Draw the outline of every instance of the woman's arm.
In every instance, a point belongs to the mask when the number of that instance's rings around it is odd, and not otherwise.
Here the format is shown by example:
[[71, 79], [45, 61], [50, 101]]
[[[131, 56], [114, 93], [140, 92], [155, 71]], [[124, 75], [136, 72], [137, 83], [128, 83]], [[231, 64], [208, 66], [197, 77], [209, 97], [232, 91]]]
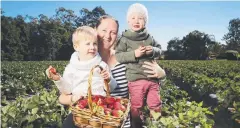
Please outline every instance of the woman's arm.
[[160, 78], [158, 79], [165, 77], [166, 75], [165, 71], [163, 70], [165, 69], [163, 69], [158, 65], [156, 61], [151, 61], [153, 62], [144, 62], [144, 63], [143, 67], [147, 69], [145, 70], [144, 71], [144, 72], [150, 74], [146, 77], [153, 78]]

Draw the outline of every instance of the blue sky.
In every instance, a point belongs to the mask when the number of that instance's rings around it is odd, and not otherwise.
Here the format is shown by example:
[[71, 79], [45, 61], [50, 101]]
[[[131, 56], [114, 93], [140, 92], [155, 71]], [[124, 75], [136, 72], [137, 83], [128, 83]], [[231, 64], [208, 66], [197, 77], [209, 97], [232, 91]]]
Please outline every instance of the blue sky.
[[[181, 1], [183, 2], [165, 1], [153, 1], [149, 2], [139, 1], [138, 2], [143, 4], [147, 7], [149, 14], [149, 21], [147, 25], [148, 30], [154, 37], [162, 46], [162, 49], [166, 50], [167, 44], [168, 41], [175, 37], [179, 37], [181, 39], [190, 32], [194, 30], [198, 30], [207, 34], [211, 34], [215, 36], [216, 41], [223, 43], [222, 39], [223, 35], [228, 32], [228, 25], [230, 20], [234, 18], [240, 18], [240, 2], [237, 1], [233, 2], [224, 2], [220, 1], [216, 2], [205, 1], [197, 2]], [[116, 2], [110, 1], [74, 1], [70, 2], [58, 1], [28, 1], [24, 2], [16, 1], [1, 1], [1, 7], [4, 11], [6, 16], [10, 16], [14, 17], [18, 15], [18, 14], [23, 15], [38, 16], [39, 14], [43, 14], [49, 16], [49, 17], [54, 15], [57, 8], [62, 7], [73, 10], [75, 14], [79, 15], [79, 9], [86, 8], [90, 10], [97, 6], [101, 6], [106, 12], [114, 17], [119, 20], [120, 28], [120, 32], [127, 28], [126, 15], [128, 7], [135, 2], [127, 1], [120, 1]]]

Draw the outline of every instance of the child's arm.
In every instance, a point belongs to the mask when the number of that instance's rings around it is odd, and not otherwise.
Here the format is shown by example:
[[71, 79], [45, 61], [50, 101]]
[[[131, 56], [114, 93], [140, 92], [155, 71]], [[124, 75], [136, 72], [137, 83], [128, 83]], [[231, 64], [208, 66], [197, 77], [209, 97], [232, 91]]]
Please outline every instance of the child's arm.
[[[99, 64], [102, 68], [103, 66], [103, 69], [100, 74], [101, 74], [101, 76], [105, 79], [109, 80], [109, 83], [108, 83], [110, 90], [110, 92], [114, 90], [117, 86], [117, 82], [116, 81], [113, 77], [111, 72], [108, 66], [105, 62], [102, 62]], [[105, 91], [106, 89], [104, 85]]]
[[153, 40], [153, 54], [152, 58], [155, 58], [160, 56], [162, 51], [161, 48], [161, 46], [152, 36]]
[[72, 88], [72, 82], [73, 74], [71, 70], [71, 66], [70, 68], [69, 65], [65, 68], [64, 74], [63, 72], [63, 77], [61, 77], [61, 75], [59, 80], [55, 80], [53, 81], [61, 93], [67, 94], [71, 94]]
[[137, 62], [137, 60], [135, 56], [135, 52], [134, 50], [132, 51], [127, 51], [127, 40], [123, 37], [121, 37], [118, 42], [117, 44], [116, 51], [116, 55], [115, 53], [116, 58], [119, 63], [126, 63]]

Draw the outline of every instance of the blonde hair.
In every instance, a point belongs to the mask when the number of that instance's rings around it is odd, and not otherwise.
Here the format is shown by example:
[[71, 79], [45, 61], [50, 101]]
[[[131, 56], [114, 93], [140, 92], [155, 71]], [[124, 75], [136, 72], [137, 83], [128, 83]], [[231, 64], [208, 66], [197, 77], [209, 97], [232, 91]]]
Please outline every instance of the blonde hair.
[[80, 42], [88, 40], [93, 41], [97, 41], [97, 34], [96, 30], [91, 27], [87, 26], [80, 26], [82, 27], [78, 27], [74, 32], [72, 36], [72, 41], [74, 45], [78, 45]]

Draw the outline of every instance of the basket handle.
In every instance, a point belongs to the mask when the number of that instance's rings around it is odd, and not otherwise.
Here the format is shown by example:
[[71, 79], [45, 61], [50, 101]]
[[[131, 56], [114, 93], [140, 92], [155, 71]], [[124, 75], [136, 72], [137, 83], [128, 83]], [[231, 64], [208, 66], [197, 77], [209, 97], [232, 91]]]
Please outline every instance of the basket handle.
[[[93, 74], [94, 69], [96, 68], [100, 68], [101, 72], [103, 69], [100, 65], [97, 65], [95, 66], [91, 69], [90, 74], [88, 80], [88, 105], [90, 109], [92, 114], [93, 114], [92, 99], [92, 91], [91, 86]], [[108, 83], [109, 83], [109, 80], [104, 80], [104, 84], [106, 89], [106, 95], [109, 96], [110, 96], [110, 91]]]

